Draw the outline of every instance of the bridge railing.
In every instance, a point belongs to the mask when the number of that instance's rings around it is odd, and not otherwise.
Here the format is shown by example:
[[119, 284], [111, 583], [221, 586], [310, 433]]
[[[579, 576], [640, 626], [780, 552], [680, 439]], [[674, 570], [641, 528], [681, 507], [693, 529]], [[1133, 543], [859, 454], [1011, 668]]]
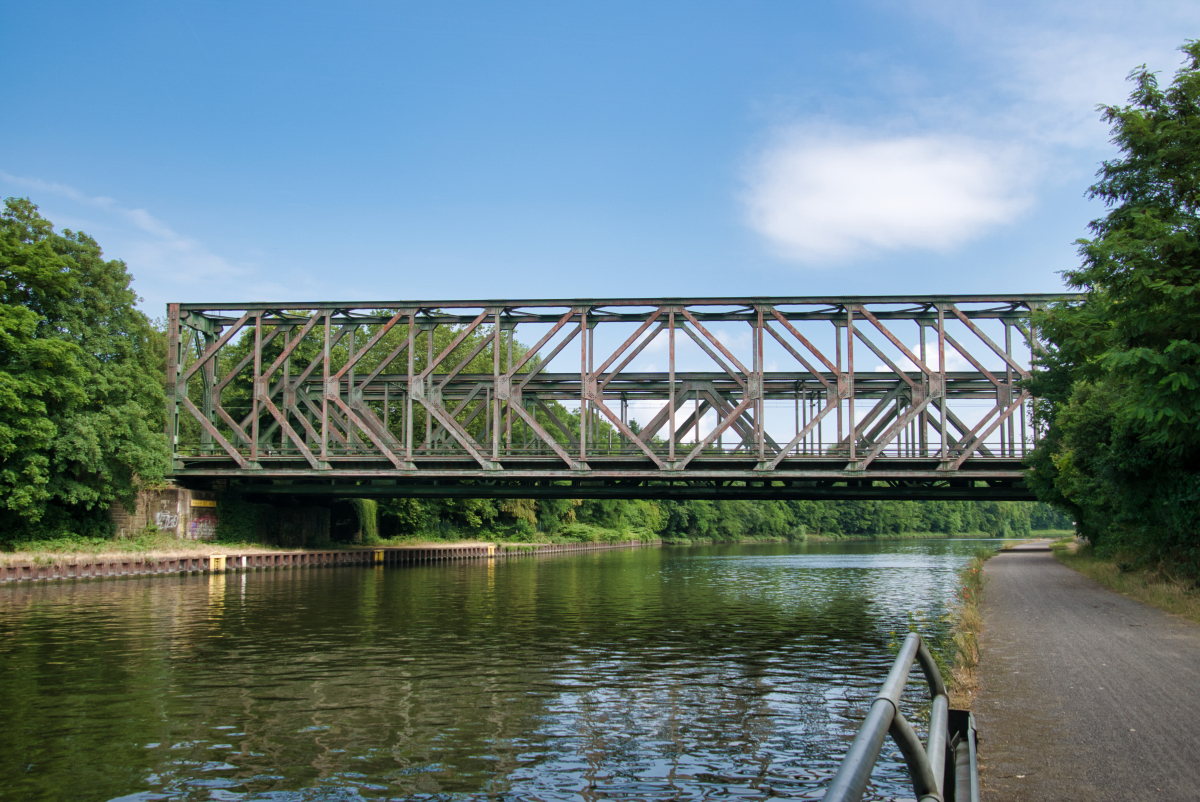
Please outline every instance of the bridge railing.
[[[926, 645], [917, 633], [910, 633], [904, 641], [899, 654], [824, 797], [825, 802], [859, 802], [862, 798], [886, 737], [890, 734], [904, 756], [917, 798], [922, 802], [980, 802], [974, 719], [967, 711], [950, 710], [947, 692], [938, 668]], [[928, 683], [931, 700], [930, 720], [926, 742], [923, 746], [919, 737], [898, 707], [915, 659]]]

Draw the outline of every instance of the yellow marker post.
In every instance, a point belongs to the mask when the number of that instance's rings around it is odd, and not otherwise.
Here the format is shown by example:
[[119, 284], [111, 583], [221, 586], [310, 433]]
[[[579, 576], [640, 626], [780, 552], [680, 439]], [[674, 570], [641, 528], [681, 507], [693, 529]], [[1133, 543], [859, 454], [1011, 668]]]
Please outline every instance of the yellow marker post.
[[383, 563], [384, 559], [384, 550], [378, 549], [374, 551], [374, 561], [377, 565]]
[[226, 555], [215, 555], [210, 555], [209, 571], [213, 573], [218, 573], [226, 571]]

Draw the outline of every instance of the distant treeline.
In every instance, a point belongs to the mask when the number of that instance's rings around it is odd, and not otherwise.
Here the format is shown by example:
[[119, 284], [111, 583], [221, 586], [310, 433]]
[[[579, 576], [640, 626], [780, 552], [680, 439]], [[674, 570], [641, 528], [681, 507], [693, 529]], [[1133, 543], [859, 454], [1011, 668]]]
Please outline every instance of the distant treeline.
[[760, 501], [536, 500], [426, 500], [404, 499], [378, 501], [379, 536], [425, 535], [431, 537], [479, 536], [483, 532], [497, 532], [549, 539], [572, 530], [575, 525], [618, 532], [643, 532], [669, 540], [707, 539], [730, 542], [759, 538], [797, 538], [809, 535], [836, 537], [873, 537], [923, 532], [951, 534], [981, 532], [997, 536], [1025, 535], [1034, 529], [1070, 528], [1071, 520], [1047, 504], [1010, 502], [929, 501]]
[[[1027, 502], [909, 501], [700, 501], [596, 500], [387, 499], [335, 501], [331, 506], [331, 537], [334, 541], [367, 543], [398, 538], [438, 540], [513, 540], [542, 542], [641, 540], [735, 542], [760, 539], [799, 540], [811, 536], [826, 538], [876, 538], [918, 534], [955, 535], [978, 533], [1000, 537], [1023, 536], [1037, 530], [1070, 529], [1072, 521], [1050, 505]], [[220, 537], [242, 541], [270, 531], [269, 520], [276, 511], [230, 498], [222, 503]], [[298, 547], [320, 545], [292, 540], [278, 545]]]

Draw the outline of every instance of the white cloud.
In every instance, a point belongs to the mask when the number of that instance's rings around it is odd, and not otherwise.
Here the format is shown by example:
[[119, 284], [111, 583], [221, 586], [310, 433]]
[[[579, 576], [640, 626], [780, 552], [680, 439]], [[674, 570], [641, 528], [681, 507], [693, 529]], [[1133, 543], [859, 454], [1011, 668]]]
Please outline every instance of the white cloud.
[[1125, 78], [1141, 63], [1158, 72], [1163, 83], [1169, 82], [1184, 57], [1177, 50], [1200, 23], [1200, 4], [1170, 0], [1146, 0], [1136, 3], [1096, 1], [1085, 5], [1072, 1], [1000, 4], [979, 7], [978, 14], [963, 18], [955, 4], [933, 3], [927, 9], [930, 17], [946, 28], [987, 67], [987, 83], [978, 94], [988, 105], [971, 104], [978, 121], [988, 119], [1010, 136], [1018, 136], [1045, 148], [1064, 148], [1085, 152], [1090, 159], [1110, 150], [1108, 127], [1101, 122], [1096, 104], [1124, 105], [1132, 88]]
[[833, 261], [872, 252], [913, 248], [945, 251], [994, 227], [1012, 221], [1029, 203], [1015, 167], [1017, 152], [975, 139], [936, 136], [872, 138], [845, 129], [788, 131], [762, 153], [751, 173], [746, 201], [752, 226], [767, 238], [783, 257], [808, 262]]
[[[814, 129], [814, 118], [792, 118], [796, 126], [779, 136], [753, 160], [744, 197], [750, 224], [783, 259], [811, 263], [827, 263], [887, 251], [952, 249], [1016, 220], [1044, 188], [1065, 182], [1084, 187], [1101, 161], [1114, 153], [1096, 104], [1123, 105], [1131, 89], [1125, 77], [1143, 62], [1167, 84], [1184, 58], [1177, 48], [1200, 28], [1200, 4], [1183, 0], [1097, 0], [1083, 5], [1076, 0], [1018, 0], [1002, 4], [963, 0], [916, 0], [902, 4], [883, 0], [896, 14], [913, 16], [936, 37], [941, 30], [941, 57], [926, 65], [911, 50], [861, 52], [863, 96], [841, 104], [849, 129]], [[856, 116], [870, 107], [878, 110], [866, 117]], [[1019, 149], [995, 143], [1021, 143]]]
[[214, 254], [196, 239], [178, 234], [171, 227], [142, 208], [129, 208], [106, 196], [91, 196], [71, 186], [35, 178], [21, 177], [0, 170], [0, 181], [34, 192], [40, 197], [51, 195], [106, 213], [96, 224], [109, 231], [104, 244], [108, 256], [124, 259], [136, 276], [145, 281], [158, 277], [169, 277], [171, 281], [187, 284], [216, 280], [229, 280], [246, 274], [246, 267], [236, 267], [224, 258]]

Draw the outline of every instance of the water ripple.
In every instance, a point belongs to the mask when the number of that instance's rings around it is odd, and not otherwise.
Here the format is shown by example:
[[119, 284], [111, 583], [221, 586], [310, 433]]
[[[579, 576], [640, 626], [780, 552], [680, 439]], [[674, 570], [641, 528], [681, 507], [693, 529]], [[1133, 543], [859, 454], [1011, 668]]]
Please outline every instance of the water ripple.
[[[283, 800], [450, 799], [595, 800], [819, 798], [893, 658], [888, 645], [913, 624], [938, 637], [956, 576], [976, 542], [935, 540], [877, 544], [646, 549], [503, 562], [379, 569], [296, 570], [207, 577], [137, 579], [0, 587], [0, 708], [7, 712], [0, 740], [0, 797], [31, 800]], [[888, 749], [875, 774], [872, 800], [910, 796], [900, 757]], [[914, 682], [908, 695], [918, 709], [921, 688]]]

